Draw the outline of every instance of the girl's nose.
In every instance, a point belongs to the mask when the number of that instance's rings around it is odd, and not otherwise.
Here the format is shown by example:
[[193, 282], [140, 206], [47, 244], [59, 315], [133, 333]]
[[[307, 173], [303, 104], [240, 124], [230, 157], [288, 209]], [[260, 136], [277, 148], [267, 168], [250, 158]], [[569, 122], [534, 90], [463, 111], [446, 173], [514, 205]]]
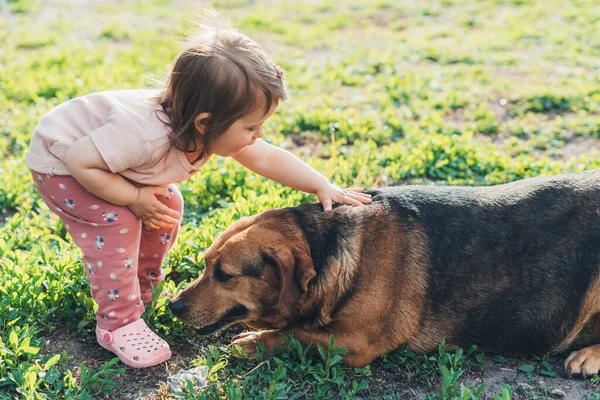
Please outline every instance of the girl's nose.
[[263, 137], [264, 135], [264, 131], [262, 127], [255, 133], [254, 137], [255, 139], [259, 139]]

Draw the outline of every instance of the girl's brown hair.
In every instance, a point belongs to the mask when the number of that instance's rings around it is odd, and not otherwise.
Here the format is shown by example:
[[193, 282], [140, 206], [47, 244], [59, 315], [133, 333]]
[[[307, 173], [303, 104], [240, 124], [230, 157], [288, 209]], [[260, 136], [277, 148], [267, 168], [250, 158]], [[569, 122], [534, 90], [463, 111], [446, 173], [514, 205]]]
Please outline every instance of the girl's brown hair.
[[260, 105], [264, 105], [266, 114], [273, 105], [287, 99], [287, 92], [281, 71], [266, 54], [258, 44], [248, 37], [228, 27], [218, 27], [213, 24], [204, 26], [201, 32], [189, 38], [169, 69], [165, 81], [159, 85], [160, 93], [153, 100], [161, 105], [164, 112], [170, 119], [165, 122], [172, 131], [172, 147], [185, 152], [197, 151], [197, 130], [194, 122], [198, 115], [207, 111], [211, 116], [202, 122], [205, 126], [204, 133], [201, 137], [201, 151], [199, 159], [209, 154], [212, 141], [227, 130], [235, 121], [252, 112]]

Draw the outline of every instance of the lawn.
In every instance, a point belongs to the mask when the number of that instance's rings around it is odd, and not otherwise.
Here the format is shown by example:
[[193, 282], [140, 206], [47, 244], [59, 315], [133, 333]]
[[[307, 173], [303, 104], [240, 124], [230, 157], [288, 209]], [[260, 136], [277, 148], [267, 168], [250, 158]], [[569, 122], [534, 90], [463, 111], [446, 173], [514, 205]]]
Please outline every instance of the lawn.
[[[266, 140], [292, 151], [340, 185], [374, 187], [399, 184], [490, 185], [535, 176], [600, 168], [600, 8], [596, 0], [424, 0], [314, 0], [308, 1], [222, 0], [211, 3], [222, 16], [261, 44], [283, 70], [292, 94], [266, 125]], [[600, 399], [600, 380], [564, 380], [561, 368], [563, 356], [540, 355], [524, 359], [476, 352], [474, 348], [431, 354], [423, 357], [400, 348], [362, 369], [348, 369], [340, 363], [341, 350], [333, 343], [312, 356], [291, 338], [292, 350], [270, 359], [240, 360], [228, 341], [244, 327], [235, 327], [217, 336], [201, 338], [171, 315], [163, 298], [143, 318], [172, 345], [174, 356], [168, 363], [141, 371], [126, 367], [95, 343], [94, 305], [78, 248], [71, 242], [61, 222], [51, 213], [36, 193], [23, 159], [30, 137], [40, 117], [56, 105], [74, 97], [96, 91], [147, 86], [160, 77], [178, 50], [178, 39], [192, 31], [201, 9], [198, 2], [168, 1], [72, 1], [8, 0], [12, 23], [0, 16], [0, 309], [0, 399], [75, 399], [166, 399], [176, 395], [166, 385], [169, 375], [198, 366], [208, 367], [208, 381], [204, 388], [189, 386], [178, 395], [190, 399], [327, 399], [331, 398], [428, 399], [540, 399], [554, 397]], [[203, 269], [203, 252], [222, 230], [244, 215], [316, 200], [255, 175], [229, 159], [213, 158], [195, 177], [179, 185], [187, 203], [181, 235], [166, 262], [166, 288], [175, 294], [199, 275]]]

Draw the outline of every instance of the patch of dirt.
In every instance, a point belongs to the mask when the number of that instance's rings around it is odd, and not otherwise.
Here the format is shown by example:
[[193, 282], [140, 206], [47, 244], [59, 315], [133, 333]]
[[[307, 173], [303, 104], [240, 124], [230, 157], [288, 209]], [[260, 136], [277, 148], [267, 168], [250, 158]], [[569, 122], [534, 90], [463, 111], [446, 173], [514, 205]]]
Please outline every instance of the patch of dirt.
[[369, 20], [375, 25], [381, 28], [386, 28], [389, 24], [396, 16], [387, 11], [383, 11], [374, 14], [368, 17]]
[[594, 152], [600, 151], [600, 140], [595, 138], [587, 137], [580, 137], [578, 136], [567, 142], [565, 146], [560, 149], [560, 152], [566, 157], [579, 156], [583, 154], [590, 154]]
[[465, 108], [457, 108], [459, 109], [449, 110], [443, 117], [444, 121], [452, 126], [461, 128], [464, 127], [465, 123], [468, 122], [465, 117]]
[[[486, 103], [487, 107], [495, 113], [495, 119], [500, 122], [504, 123], [510, 120], [512, 117], [510, 114], [513, 108], [512, 104], [506, 101], [506, 99], [500, 99], [497, 101], [491, 101]], [[504, 100], [504, 104], [500, 103]]]
[[489, 398], [494, 395], [499, 395], [502, 391], [502, 385], [508, 385], [513, 389], [513, 399], [554, 398], [561, 398], [570, 400], [586, 398], [587, 394], [594, 392], [595, 388], [590, 379], [575, 378], [567, 379], [564, 375], [563, 361], [567, 354], [562, 357], [557, 357], [553, 364], [553, 371], [558, 375], [554, 377], [539, 375], [531, 381], [526, 373], [519, 371], [519, 367], [524, 364], [538, 365], [538, 361], [527, 359], [509, 359], [509, 363], [497, 363], [490, 361], [478, 367], [475, 371], [469, 372], [462, 381], [463, 384], [475, 387], [485, 384], [484, 397]]
[[[519, 367], [525, 364], [539, 365], [539, 361], [523, 358], [511, 358], [505, 363], [497, 363], [489, 359], [482, 365], [473, 360], [473, 365], [464, 373], [460, 382], [465, 386], [476, 388], [483, 384], [485, 388], [479, 397], [488, 399], [501, 394], [503, 385], [508, 385], [512, 390], [514, 399], [540, 399], [561, 398], [569, 400], [584, 399], [598, 388], [589, 379], [575, 378], [569, 379], [565, 378], [562, 363], [567, 354], [562, 357], [557, 357], [552, 364], [555, 377], [538, 375], [531, 380], [525, 372], [519, 371]], [[391, 390], [402, 398], [425, 399], [427, 395], [439, 391], [441, 380], [440, 376], [407, 369], [402, 366], [395, 367], [386, 366], [380, 359], [371, 364], [372, 376], [368, 391], [369, 397], [389, 394]]]
[[17, 211], [12, 209], [10, 209], [5, 212], [0, 212], [0, 226], [4, 225], [6, 221], [17, 213]]
[[[532, 148], [528, 151], [533, 157], [541, 158], [545, 156], [549, 156], [553, 159], [567, 159], [580, 156], [584, 154], [591, 156], [594, 155], [600, 151], [600, 139], [580, 136], [575, 136], [570, 139], [562, 146], [554, 148], [542, 149], [527, 144], [527, 146]], [[503, 149], [508, 139], [513, 136], [505, 133], [492, 136], [492, 142], [501, 149]], [[517, 139], [521, 142], [527, 143], [532, 138], [530, 137], [521, 138], [520, 137]]]
[[285, 141], [280, 144], [280, 147], [284, 149], [298, 154], [302, 157], [306, 158], [316, 154], [320, 154], [323, 146], [323, 142], [319, 138], [306, 134], [288, 134]]
[[502, 78], [516, 84], [529, 81], [531, 78], [531, 73], [528, 72], [519, 67], [514, 67], [496, 66], [489, 72], [496, 78]]
[[[519, 367], [525, 364], [539, 365], [539, 361], [523, 358], [511, 358], [506, 363], [496, 363], [488, 357], [482, 366], [474, 360], [472, 365], [463, 376], [461, 382], [466, 386], [477, 387], [485, 384], [484, 399], [501, 393], [503, 384], [510, 386], [513, 391], [513, 399], [563, 398], [567, 400], [584, 399], [598, 388], [589, 380], [579, 378], [565, 379], [562, 363], [566, 354], [552, 360], [553, 371], [558, 375], [554, 377], [539, 375], [531, 381], [525, 372], [519, 371]], [[244, 327], [237, 325], [219, 335], [195, 340], [184, 340], [170, 343], [173, 356], [168, 362], [151, 368], [141, 369], [129, 368], [118, 362], [113, 368], [126, 367], [125, 373], [114, 377], [119, 388], [102, 398], [118, 400], [158, 400], [167, 398], [166, 384], [168, 377], [180, 371], [191, 367], [190, 362], [200, 354], [200, 349], [210, 344], [228, 344], [235, 335], [243, 331]], [[404, 366], [385, 365], [381, 358], [371, 364], [372, 373], [368, 389], [360, 394], [366, 398], [394, 393], [402, 398], [423, 399], [428, 395], [439, 390], [440, 378], [438, 373], [416, 371]], [[94, 334], [74, 337], [65, 328], [59, 327], [54, 331], [45, 335], [45, 344], [41, 354], [68, 352], [69, 357], [67, 365], [78, 379], [79, 367], [82, 363], [89, 369], [97, 369], [115, 356], [101, 347], [96, 343]]]
[[317, 47], [312, 49], [306, 50], [304, 58], [313, 62], [318, 61], [324, 64], [328, 62], [337, 62], [341, 61], [344, 56], [344, 53], [338, 50], [333, 49], [325, 47]]
[[[183, 369], [191, 368], [190, 362], [199, 356], [201, 347], [209, 345], [228, 344], [234, 336], [245, 330], [242, 326], [235, 326], [216, 336], [192, 340], [170, 341], [170, 345], [173, 355], [167, 362], [150, 368], [138, 369], [128, 367], [121, 363], [116, 364], [111, 368], [126, 368], [125, 373], [115, 376], [114, 380], [118, 387], [110, 395], [96, 397], [113, 400], [146, 400], [165, 399], [165, 397], [156, 395], [163, 392], [169, 376], [173, 375]], [[79, 377], [80, 365], [84, 364], [87, 369], [97, 369], [116, 356], [98, 345], [94, 333], [77, 336], [73, 336], [69, 330], [63, 327], [57, 327], [55, 331], [44, 334], [44, 346], [40, 352], [42, 354], [60, 354], [65, 350], [69, 356], [66, 365], [73, 373], [77, 380]]]

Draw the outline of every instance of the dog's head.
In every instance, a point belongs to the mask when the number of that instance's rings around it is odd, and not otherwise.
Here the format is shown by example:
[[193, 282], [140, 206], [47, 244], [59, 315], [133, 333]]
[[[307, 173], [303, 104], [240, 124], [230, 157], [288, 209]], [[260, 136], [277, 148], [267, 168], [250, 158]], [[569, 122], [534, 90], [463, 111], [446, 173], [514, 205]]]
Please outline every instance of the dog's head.
[[284, 327], [296, 314], [299, 303], [308, 290], [308, 285], [315, 275], [315, 271], [306, 239], [291, 214], [283, 210], [272, 210], [241, 220], [224, 231], [205, 253], [206, 268], [202, 275], [185, 289], [170, 303], [169, 308], [184, 322], [196, 327], [199, 334], [209, 334], [217, 332], [237, 322], [243, 322], [253, 328], [262, 329], [275, 329]]

